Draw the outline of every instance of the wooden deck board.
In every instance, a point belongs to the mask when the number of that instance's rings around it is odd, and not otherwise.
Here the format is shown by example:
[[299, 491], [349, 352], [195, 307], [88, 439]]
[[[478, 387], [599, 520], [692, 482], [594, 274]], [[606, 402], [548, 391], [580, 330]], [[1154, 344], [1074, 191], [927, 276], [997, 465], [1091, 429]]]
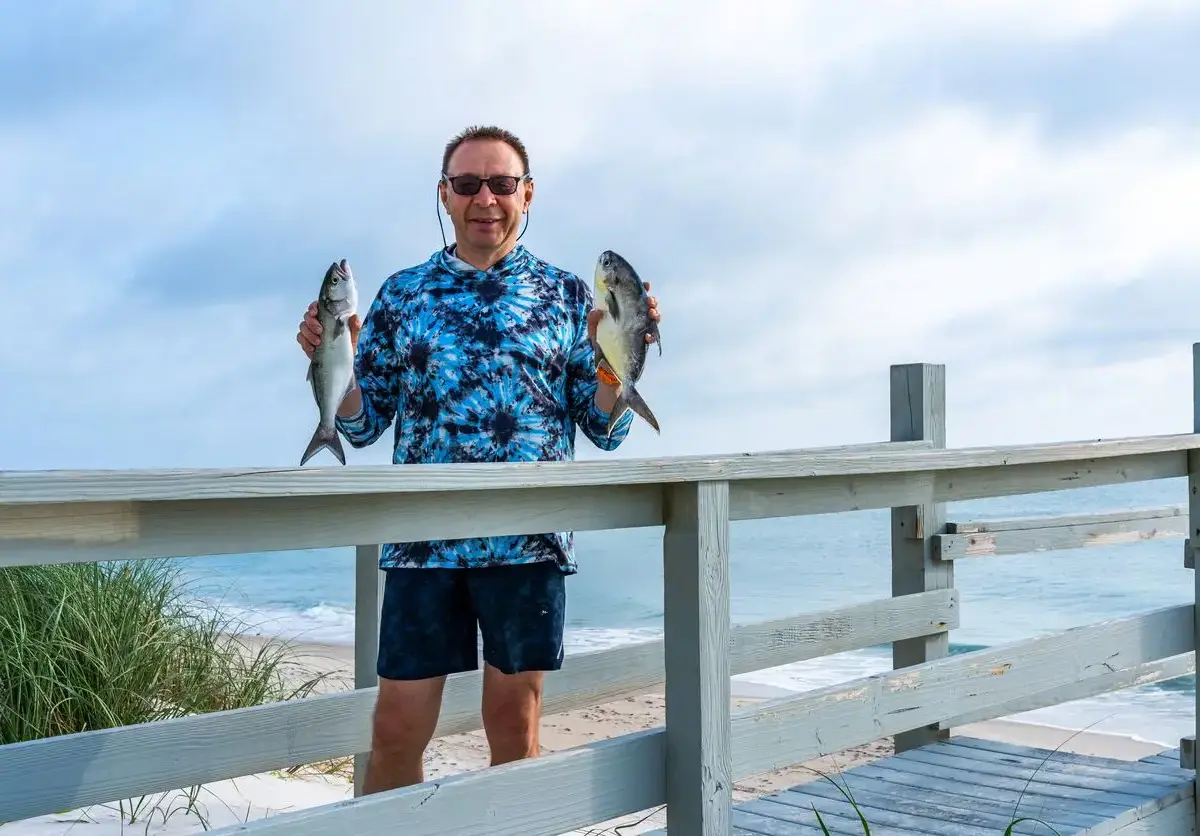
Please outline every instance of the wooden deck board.
[[[831, 776], [853, 796], [876, 836], [999, 836], [1017, 816], [1035, 819], [1015, 826], [1013, 833], [1045, 835], [1049, 824], [1060, 836], [1159, 833], [1169, 836], [1192, 832], [1191, 809], [1195, 772], [1178, 767], [1178, 749], [1168, 750], [1133, 762], [1036, 748], [955, 735], [948, 741], [930, 744]], [[820, 779], [736, 805], [732, 820], [734, 836], [822, 836], [815, 809], [831, 834], [862, 836], [864, 830], [856, 812], [832, 780]], [[660, 830], [647, 836], [664, 836], [668, 831]]]

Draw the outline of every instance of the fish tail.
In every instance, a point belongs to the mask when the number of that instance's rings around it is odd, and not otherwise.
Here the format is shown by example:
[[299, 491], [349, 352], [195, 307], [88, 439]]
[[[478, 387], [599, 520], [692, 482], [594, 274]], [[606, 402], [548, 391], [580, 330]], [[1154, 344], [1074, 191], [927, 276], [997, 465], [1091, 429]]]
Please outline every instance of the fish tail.
[[610, 415], [606, 431], [606, 437], [611, 437], [613, 429], [617, 422], [623, 417], [629, 406], [623, 396], [623, 392], [619, 393], [615, 402], [610, 410]]
[[318, 425], [300, 461], [301, 467], [318, 452], [323, 449], [328, 449], [339, 461], [344, 466], [346, 462], [345, 453], [335, 426]]
[[[657, 433], [661, 433], [659, 424], [651, 409], [634, 387], [630, 386], [624, 386], [611, 414], [610, 421], [610, 430], [617, 419], [626, 409], [630, 409], [637, 415], [644, 419]], [[619, 413], [617, 406], [622, 407]]]

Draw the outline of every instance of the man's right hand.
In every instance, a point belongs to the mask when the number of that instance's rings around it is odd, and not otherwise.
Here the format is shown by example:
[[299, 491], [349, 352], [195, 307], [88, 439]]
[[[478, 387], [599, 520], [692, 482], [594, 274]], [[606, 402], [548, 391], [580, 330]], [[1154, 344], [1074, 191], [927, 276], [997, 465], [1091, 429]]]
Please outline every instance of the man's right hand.
[[[309, 306], [300, 324], [296, 338], [308, 358], [311, 360], [316, 347], [320, 344], [320, 336], [322, 328], [317, 318], [317, 301], [313, 301]], [[352, 346], [356, 351], [358, 338], [361, 327], [361, 322], [358, 314], [352, 314], [348, 321], [350, 331]]]

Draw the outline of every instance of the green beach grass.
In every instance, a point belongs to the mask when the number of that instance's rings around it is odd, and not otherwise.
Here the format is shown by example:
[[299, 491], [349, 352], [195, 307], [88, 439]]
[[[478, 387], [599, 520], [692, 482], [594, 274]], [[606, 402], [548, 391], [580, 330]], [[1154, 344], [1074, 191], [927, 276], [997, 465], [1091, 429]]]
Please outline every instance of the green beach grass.
[[291, 647], [283, 641], [264, 641], [251, 653], [238, 639], [246, 627], [214, 607], [204, 606], [189, 598], [178, 568], [166, 561], [140, 560], [100, 564], [73, 564], [0, 569], [0, 744], [237, 708], [306, 696], [322, 677], [306, 679], [291, 667]]

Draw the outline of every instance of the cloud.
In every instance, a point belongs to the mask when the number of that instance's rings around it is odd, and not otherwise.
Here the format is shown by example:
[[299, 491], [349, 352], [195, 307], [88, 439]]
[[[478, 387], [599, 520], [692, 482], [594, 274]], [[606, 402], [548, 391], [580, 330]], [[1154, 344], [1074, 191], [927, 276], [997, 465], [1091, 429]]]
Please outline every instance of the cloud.
[[[19, 267], [17, 309], [0, 332], [0, 458], [3, 468], [282, 465], [296, 462], [316, 419], [294, 330], [330, 259], [349, 256], [362, 283], [363, 310], [385, 276], [440, 247], [432, 192], [442, 143], [465, 124], [492, 121], [513, 127], [530, 145], [539, 190], [526, 243], [540, 255], [586, 276], [597, 251], [609, 246], [630, 257], [659, 293], [664, 307], [663, 356], [652, 355], [643, 390], [665, 428], [661, 438], [639, 425], [618, 455], [658, 455], [791, 447], [886, 438], [888, 363], [923, 360], [948, 364], [951, 443], [990, 443], [1176, 431], [1188, 427], [1190, 342], [1182, 312], [1198, 301], [1186, 280], [1200, 261], [1193, 220], [1200, 209], [1200, 110], [1183, 81], [1199, 63], [1185, 34], [1200, 31], [1195, 4], [1170, 1], [776, 3], [748, 16], [723, 3], [444, 4], [403, 11], [382, 3], [241, 5], [222, 0], [189, 8], [142, 2], [13, 6], [0, 37], [0, 259]], [[388, 461], [387, 438], [350, 461]], [[582, 458], [602, 455], [580, 440]]]

